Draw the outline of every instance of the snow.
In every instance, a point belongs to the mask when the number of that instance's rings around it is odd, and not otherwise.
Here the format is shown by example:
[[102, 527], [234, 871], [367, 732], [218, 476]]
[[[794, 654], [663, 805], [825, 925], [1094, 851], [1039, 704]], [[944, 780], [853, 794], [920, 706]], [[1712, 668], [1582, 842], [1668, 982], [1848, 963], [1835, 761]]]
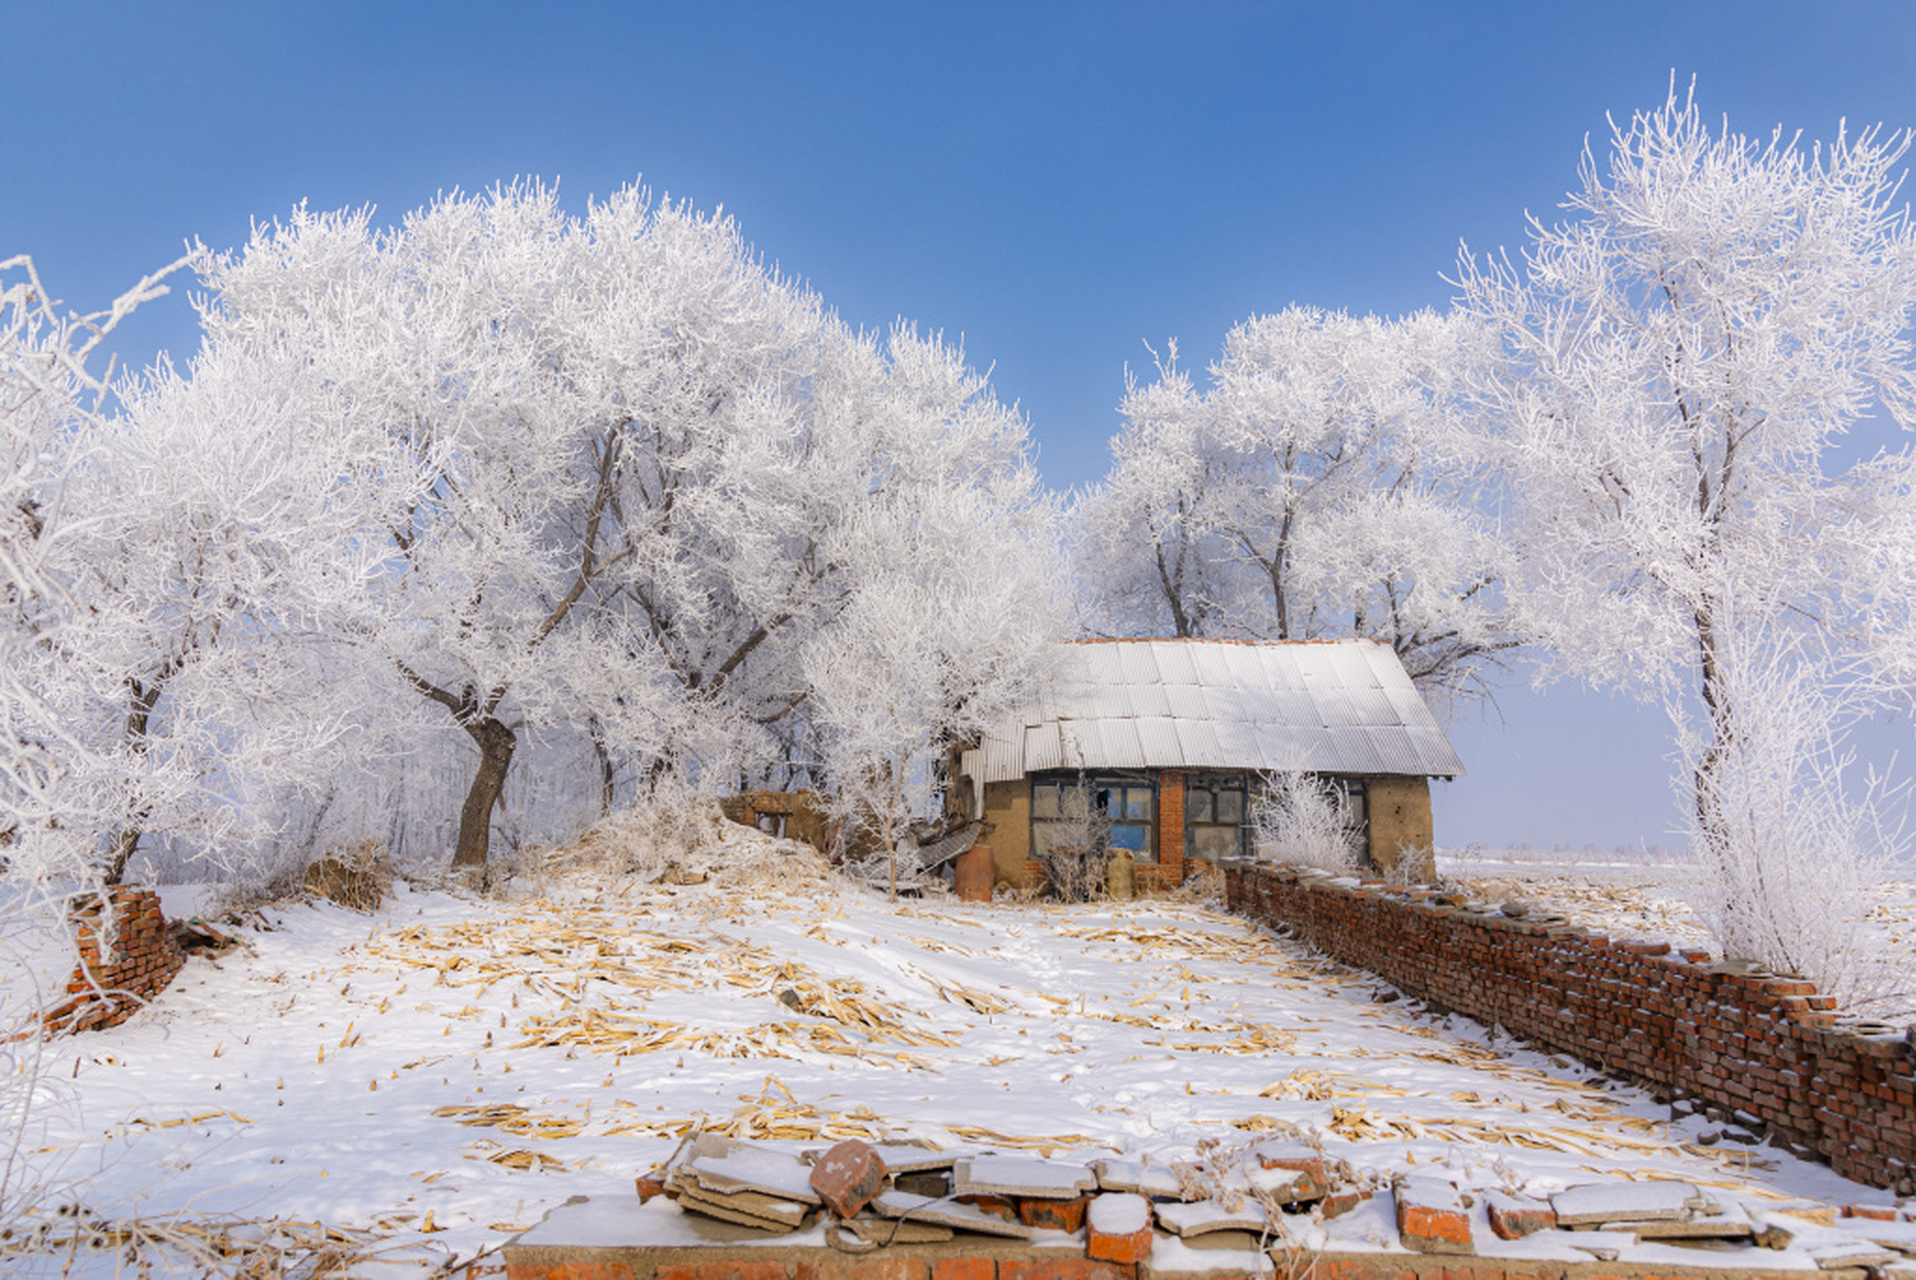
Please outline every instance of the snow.
[[1128, 1193], [1108, 1193], [1096, 1197], [1088, 1208], [1087, 1219], [1091, 1228], [1105, 1235], [1128, 1236], [1144, 1230], [1151, 1222], [1151, 1203], [1140, 1195]]
[[[554, 879], [548, 897], [484, 898], [401, 883], [376, 915], [305, 902], [269, 907], [240, 929], [241, 948], [194, 960], [151, 1007], [116, 1029], [53, 1042], [43, 1072], [65, 1092], [30, 1168], [69, 1178], [70, 1194], [100, 1218], [293, 1220], [370, 1233], [393, 1258], [469, 1259], [532, 1225], [571, 1196], [591, 1196], [596, 1220], [689, 1230], [671, 1206], [633, 1204], [632, 1177], [678, 1155], [695, 1129], [761, 1140], [794, 1156], [851, 1135], [875, 1142], [920, 1142], [1019, 1160], [1229, 1163], [1269, 1139], [1315, 1142], [1363, 1179], [1424, 1172], [1475, 1190], [1508, 1185], [1536, 1196], [1610, 1176], [1708, 1182], [1718, 1200], [1856, 1202], [1874, 1193], [1781, 1152], [1697, 1146], [1698, 1118], [1674, 1119], [1647, 1096], [1457, 1020], [1372, 1001], [1379, 984], [1234, 918], [1175, 900], [1060, 908], [883, 901], [827, 882], [728, 882], [673, 889]], [[1315, 1234], [1334, 1247], [1395, 1247], [1382, 1194]], [[796, 1014], [776, 997], [794, 987], [830, 993], [839, 1016]]]

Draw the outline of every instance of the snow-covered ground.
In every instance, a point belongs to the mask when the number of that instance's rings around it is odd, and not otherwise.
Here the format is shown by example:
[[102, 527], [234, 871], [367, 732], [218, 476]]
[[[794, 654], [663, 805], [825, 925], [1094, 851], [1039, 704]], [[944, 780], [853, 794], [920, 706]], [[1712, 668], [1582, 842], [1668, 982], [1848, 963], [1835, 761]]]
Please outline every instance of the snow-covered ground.
[[[1197, 903], [1170, 900], [1062, 908], [884, 900], [826, 877], [804, 854], [765, 841], [749, 870], [680, 888], [577, 875], [497, 899], [402, 884], [373, 915], [312, 901], [272, 905], [253, 917], [239, 949], [193, 961], [162, 997], [119, 1029], [56, 1041], [45, 1062], [51, 1128], [29, 1159], [69, 1183], [55, 1202], [82, 1206], [78, 1221], [282, 1223], [290, 1233], [337, 1229], [396, 1264], [468, 1258], [499, 1243], [571, 1195], [619, 1196], [695, 1129], [799, 1143], [849, 1136], [920, 1138], [981, 1149], [1171, 1158], [1293, 1130], [1315, 1135], [1361, 1174], [1443, 1169], [1471, 1186], [1547, 1191], [1600, 1176], [1675, 1177], [1764, 1199], [1887, 1200], [1816, 1165], [1729, 1141], [1700, 1145], [1712, 1127], [1558, 1059], [1487, 1038], [1478, 1025], [1429, 1017], [1376, 982]], [[174, 912], [192, 898], [169, 889]]]

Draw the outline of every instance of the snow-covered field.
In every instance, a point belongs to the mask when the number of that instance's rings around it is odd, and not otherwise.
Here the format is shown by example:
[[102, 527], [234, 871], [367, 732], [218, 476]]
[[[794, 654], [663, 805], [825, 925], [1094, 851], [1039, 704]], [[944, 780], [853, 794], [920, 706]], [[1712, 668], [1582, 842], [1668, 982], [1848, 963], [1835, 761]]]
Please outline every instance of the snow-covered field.
[[[60, 1224], [144, 1222], [151, 1231], [234, 1227], [256, 1238], [271, 1221], [305, 1242], [330, 1228], [339, 1247], [411, 1269], [472, 1258], [574, 1194], [619, 1196], [695, 1129], [802, 1144], [844, 1136], [913, 1137], [981, 1149], [1171, 1157], [1295, 1130], [1314, 1135], [1361, 1174], [1443, 1169], [1467, 1185], [1546, 1191], [1597, 1177], [1676, 1177], [1769, 1200], [1884, 1201], [1887, 1197], [1767, 1148], [1699, 1143], [1714, 1128], [1570, 1064], [1425, 1014], [1372, 980], [1193, 901], [1058, 907], [885, 901], [829, 878], [803, 853], [764, 841], [743, 870], [679, 888], [580, 874], [496, 898], [401, 884], [376, 914], [293, 901], [259, 911], [236, 950], [193, 961], [164, 996], [119, 1029], [57, 1041], [48, 1053], [33, 1167], [64, 1182], [49, 1204], [81, 1206]], [[80, 1273], [114, 1273], [108, 1253], [80, 1254]], [[170, 911], [192, 904], [190, 890], [171, 889]]]
[[[1674, 945], [1716, 950], [1711, 936], [1684, 899], [1687, 867], [1673, 855], [1657, 851], [1631, 856], [1630, 851], [1593, 851], [1588, 855], [1539, 850], [1481, 850], [1439, 849], [1437, 870], [1447, 883], [1458, 885], [1474, 897], [1494, 903], [1518, 899], [1575, 923], [1618, 937], [1668, 941]], [[1855, 1012], [1897, 1023], [1916, 1022], [1916, 880], [1896, 877], [1874, 887], [1867, 921], [1869, 933], [1861, 942], [1885, 958], [1888, 970], [1909, 975], [1909, 981]]]

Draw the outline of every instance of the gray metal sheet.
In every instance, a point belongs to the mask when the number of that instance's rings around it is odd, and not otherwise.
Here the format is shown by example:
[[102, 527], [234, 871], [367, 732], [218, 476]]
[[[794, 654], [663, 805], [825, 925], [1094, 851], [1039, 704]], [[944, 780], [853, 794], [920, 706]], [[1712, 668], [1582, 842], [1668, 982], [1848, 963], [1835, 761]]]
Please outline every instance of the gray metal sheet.
[[1087, 754], [1087, 766], [1136, 769], [1147, 767], [1147, 760], [1138, 727], [1139, 721], [1131, 719], [1101, 721], [1097, 723], [1100, 749], [1094, 760]]
[[1134, 686], [1146, 685], [1155, 686], [1163, 683], [1163, 677], [1156, 659], [1154, 646], [1148, 642], [1140, 643], [1120, 643], [1112, 646], [1118, 652], [1121, 677], [1125, 682]]
[[1191, 655], [1193, 646], [1185, 642], [1171, 641], [1153, 641], [1149, 646], [1158, 669], [1159, 678], [1167, 685], [1180, 685], [1195, 684], [1198, 680], [1197, 671]]
[[1383, 756], [1374, 745], [1372, 731], [1362, 728], [1349, 727], [1325, 729], [1335, 764], [1326, 770], [1330, 772], [1365, 775], [1385, 772]]
[[1093, 720], [1064, 720], [1058, 726], [1060, 744], [1059, 763], [1053, 767], [1075, 770], [1093, 767], [1102, 760], [1103, 748], [1097, 722]]
[[1165, 685], [1155, 684], [1135, 685], [1129, 687], [1129, 714], [1134, 717], [1165, 717], [1171, 714], [1170, 704]]
[[1377, 726], [1396, 725], [1402, 723], [1402, 714], [1388, 691], [1373, 684], [1358, 686], [1346, 685], [1341, 692], [1353, 710], [1358, 724]]
[[1223, 687], [1236, 684], [1232, 665], [1228, 656], [1237, 646], [1219, 642], [1191, 644], [1189, 654], [1199, 683], [1207, 687]]
[[1205, 691], [1194, 684], [1168, 684], [1164, 688], [1169, 715], [1182, 720], [1204, 720], [1210, 718], [1211, 712], [1208, 706]]
[[1217, 727], [1212, 721], [1198, 719], [1184, 719], [1176, 722], [1175, 727], [1180, 746], [1180, 759], [1189, 768], [1214, 768], [1245, 767], [1242, 758], [1234, 762], [1220, 743]]
[[1380, 773], [1400, 775], [1414, 775], [1426, 773], [1417, 742], [1403, 728], [1368, 729], [1371, 744], [1381, 760]]
[[1028, 728], [1023, 735], [1023, 764], [1025, 772], [1034, 772], [1057, 769], [1065, 767], [1065, 759], [1059, 724], [1048, 723]]
[[1133, 723], [1140, 743], [1143, 766], [1154, 768], [1180, 768], [1188, 763], [1179, 734], [1177, 723], [1171, 716], [1142, 717]]
[[1463, 767], [1388, 646], [1371, 642], [1247, 645], [1222, 642], [1122, 641], [1062, 645], [1048, 690], [1022, 718], [982, 744], [984, 780], [1001, 781], [1027, 770], [1096, 767], [1302, 768], [1325, 773], [1459, 774]]
[[1349, 691], [1340, 685], [1327, 684], [1312, 690], [1312, 701], [1315, 707], [1316, 723], [1328, 728], [1351, 728], [1360, 726], [1365, 723], [1350, 695]]
[[1338, 683], [1347, 688], [1379, 687], [1380, 683], [1364, 650], [1380, 646], [1335, 644], [1322, 646], [1324, 665], [1337, 676]]

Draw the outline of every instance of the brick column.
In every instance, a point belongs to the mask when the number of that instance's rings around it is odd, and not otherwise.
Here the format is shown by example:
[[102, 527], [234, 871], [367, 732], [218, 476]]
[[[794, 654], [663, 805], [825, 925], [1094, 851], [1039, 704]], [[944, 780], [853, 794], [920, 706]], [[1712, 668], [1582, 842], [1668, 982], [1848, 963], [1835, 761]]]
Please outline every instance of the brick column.
[[1180, 884], [1184, 877], [1185, 775], [1178, 771], [1165, 771], [1159, 774], [1156, 844], [1159, 863], [1164, 883], [1174, 886]]

